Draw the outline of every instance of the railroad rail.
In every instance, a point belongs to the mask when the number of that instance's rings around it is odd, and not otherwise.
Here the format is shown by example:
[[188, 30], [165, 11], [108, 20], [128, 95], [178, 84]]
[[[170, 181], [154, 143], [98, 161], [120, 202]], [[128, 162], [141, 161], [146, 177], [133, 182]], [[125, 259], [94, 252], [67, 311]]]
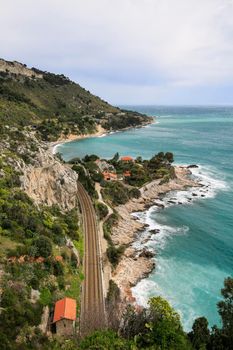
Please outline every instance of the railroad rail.
[[80, 321], [80, 332], [81, 336], [87, 335], [96, 330], [105, 328], [106, 323], [105, 318], [105, 307], [103, 291], [103, 283], [101, 262], [99, 238], [98, 235], [98, 228], [96, 214], [91, 199], [80, 182], [78, 182], [78, 199], [80, 204], [82, 215], [82, 220], [84, 235], [84, 280], [82, 286], [81, 308]]

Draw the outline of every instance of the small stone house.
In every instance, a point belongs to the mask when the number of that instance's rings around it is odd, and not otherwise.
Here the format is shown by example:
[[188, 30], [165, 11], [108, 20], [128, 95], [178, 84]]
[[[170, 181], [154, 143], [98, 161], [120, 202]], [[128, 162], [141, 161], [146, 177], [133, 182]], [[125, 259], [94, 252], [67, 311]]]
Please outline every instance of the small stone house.
[[76, 300], [66, 297], [56, 302], [55, 307], [54, 313], [53, 322], [56, 326], [56, 333], [63, 336], [69, 336], [74, 334], [76, 317]]

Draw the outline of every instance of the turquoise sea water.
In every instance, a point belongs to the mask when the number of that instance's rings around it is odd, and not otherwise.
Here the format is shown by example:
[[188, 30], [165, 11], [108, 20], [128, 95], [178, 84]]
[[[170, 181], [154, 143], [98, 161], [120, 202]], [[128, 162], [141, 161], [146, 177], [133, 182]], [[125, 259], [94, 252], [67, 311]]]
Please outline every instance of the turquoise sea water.
[[[219, 321], [216, 304], [220, 298], [220, 291], [225, 277], [231, 275], [233, 271], [233, 123], [233, 107], [227, 107], [147, 107], [129, 107], [149, 115], [158, 116], [155, 123], [145, 128], [131, 130], [102, 137], [67, 143], [57, 148], [67, 160], [77, 156], [94, 153], [104, 157], [112, 157], [117, 150], [121, 155], [141, 156], [148, 158], [160, 151], [173, 151], [176, 164], [199, 164], [199, 168], [193, 171], [205, 187], [200, 190], [191, 190], [183, 192], [170, 194], [162, 200], [166, 207], [163, 211], [155, 206], [145, 213], [138, 214], [139, 219], [150, 224], [150, 228], [159, 228], [160, 232], [152, 237], [146, 246], [156, 251], [156, 268], [149, 277], [133, 288], [133, 292], [139, 303], [145, 304], [149, 297], [155, 295], [163, 295], [180, 312], [185, 329], [189, 330], [195, 317], [205, 315], [208, 319], [211, 326]], [[148, 229], [142, 236], [148, 235]], [[177, 205], [168, 201], [172, 199]], [[136, 245], [141, 246], [140, 240]]]

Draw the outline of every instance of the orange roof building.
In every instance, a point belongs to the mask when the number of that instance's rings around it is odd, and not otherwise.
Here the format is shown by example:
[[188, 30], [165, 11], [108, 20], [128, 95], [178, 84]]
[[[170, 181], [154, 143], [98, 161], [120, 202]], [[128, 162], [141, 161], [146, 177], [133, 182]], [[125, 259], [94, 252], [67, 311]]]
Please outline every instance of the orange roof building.
[[117, 174], [111, 172], [107, 172], [105, 171], [102, 173], [104, 177], [105, 182], [106, 181], [117, 180]]
[[55, 260], [58, 262], [63, 262], [63, 257], [61, 256], [55, 256]]
[[130, 177], [131, 176], [131, 172], [130, 171], [126, 171], [123, 173], [124, 177]]
[[68, 319], [74, 321], [76, 320], [76, 300], [66, 297], [56, 302], [55, 307], [53, 322], [56, 322], [62, 319]]
[[134, 161], [134, 159], [130, 156], [123, 156], [122, 158], [121, 156], [121, 161], [127, 162]]
[[53, 323], [56, 323], [56, 333], [60, 335], [69, 336], [73, 334], [74, 334], [75, 323], [76, 319], [76, 300], [66, 297], [56, 302], [55, 307], [53, 321]]

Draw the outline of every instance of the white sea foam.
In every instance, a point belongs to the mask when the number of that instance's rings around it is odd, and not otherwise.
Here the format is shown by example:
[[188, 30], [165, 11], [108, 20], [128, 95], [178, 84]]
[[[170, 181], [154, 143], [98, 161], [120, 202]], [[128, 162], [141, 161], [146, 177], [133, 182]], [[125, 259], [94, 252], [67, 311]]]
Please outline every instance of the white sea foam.
[[149, 298], [148, 292], [153, 290], [154, 291], [157, 289], [157, 285], [154, 281], [150, 280], [144, 279], [137, 284], [137, 286], [132, 288], [132, 292], [137, 301], [138, 304], [144, 307], [147, 307], [148, 298]]
[[52, 149], [52, 154], [54, 155], [58, 153], [58, 147], [62, 144], [56, 144]]
[[105, 133], [103, 134], [98, 136], [98, 138], [101, 138], [107, 136], [107, 134]]
[[[214, 168], [208, 167], [200, 166], [197, 168], [191, 168], [192, 176], [198, 180], [203, 187], [193, 188], [183, 191], [174, 191], [169, 193], [159, 200], [156, 200], [157, 206], [153, 206], [148, 210], [144, 212], [134, 213], [133, 215], [141, 222], [148, 225], [143, 233], [140, 234], [138, 240], [134, 244], [134, 246], [139, 252], [145, 247], [150, 250], [157, 252], [165, 247], [168, 240], [174, 237], [174, 235], [187, 234], [189, 227], [185, 226], [179, 226], [173, 227], [165, 224], [161, 224], [156, 221], [156, 213], [160, 213], [162, 204], [165, 208], [179, 204], [186, 205], [191, 205], [199, 200], [215, 197], [219, 191], [225, 191], [229, 188], [224, 179], [223, 174], [218, 173]], [[186, 300], [187, 308], [182, 311], [178, 309], [180, 305], [176, 305], [176, 301], [180, 299], [175, 297], [176, 291], [172, 288], [168, 288], [170, 292], [166, 294], [166, 291], [160, 289], [159, 284], [149, 278], [141, 280], [132, 290], [134, 296], [139, 304], [146, 307], [148, 299], [153, 295], [162, 295], [179, 311], [181, 318], [186, 320], [184, 325], [185, 329], [189, 329], [192, 322], [195, 317], [199, 316], [189, 303], [189, 299]], [[167, 275], [171, 261], [164, 261], [164, 259], [158, 259], [156, 262], [156, 273], [157, 277]], [[194, 303], [192, 293], [192, 289], [188, 291], [190, 303]], [[188, 269], [191, 273], [195, 267], [189, 265]], [[204, 275], [204, 270], [199, 272]], [[157, 230], [155, 234], [151, 230]], [[207, 280], [207, 278], [203, 278], [203, 282]], [[172, 276], [167, 276], [168, 279], [173, 277]], [[172, 264], [176, 264], [175, 260]]]
[[[147, 307], [148, 299], [153, 296], [163, 296], [175, 309], [180, 315], [185, 330], [189, 331], [192, 325], [194, 319], [203, 315], [203, 309], [207, 305], [198, 305], [196, 298], [196, 290], [205, 294], [208, 294], [208, 299], [216, 295], [215, 285], [213, 285], [212, 280], [217, 279], [220, 286], [223, 277], [223, 273], [221, 270], [214, 266], [207, 270], [206, 267], [199, 264], [187, 263], [184, 265], [182, 260], [160, 258], [156, 265], [156, 273], [157, 279], [145, 279], [141, 281], [134, 287], [132, 289], [133, 294], [136, 299], [138, 304]], [[180, 279], [180, 284], [176, 284], [176, 278], [174, 275], [174, 271], [180, 271], [179, 281]], [[190, 283], [190, 276], [193, 276], [192, 283]], [[160, 281], [163, 281], [162, 285], [160, 287]], [[164, 280], [164, 275], [167, 278]], [[185, 287], [185, 293], [184, 290], [184, 285]]]
[[219, 173], [214, 169], [210, 167], [199, 166], [198, 168], [191, 168], [192, 173], [192, 177], [196, 179], [202, 186], [200, 187], [193, 187], [188, 189], [184, 191], [171, 191], [164, 197], [160, 203], [167, 207], [179, 204], [192, 204], [194, 201], [207, 198], [214, 198], [219, 191], [225, 191], [230, 188], [224, 180], [224, 175]]
[[[156, 220], [156, 212], [161, 211], [161, 206], [167, 208], [176, 205], [192, 205], [195, 201], [215, 197], [218, 192], [223, 190], [227, 190], [228, 187], [221, 174], [217, 174], [215, 170], [211, 168], [205, 168], [200, 166], [197, 168], [192, 168], [192, 174], [203, 187], [193, 187], [183, 191], [172, 191], [170, 192], [162, 198], [155, 201], [157, 205], [153, 206], [144, 212], [133, 213], [132, 215], [141, 222], [147, 225], [147, 227], [144, 232], [140, 235], [138, 240], [134, 243], [134, 247], [139, 250], [146, 246], [147, 248], [154, 249], [163, 249], [168, 238], [178, 234], [185, 234], [189, 231], [189, 227], [185, 226], [180, 226], [172, 227], [165, 224], [159, 224]], [[152, 233], [151, 230], [157, 230], [156, 233]]]

